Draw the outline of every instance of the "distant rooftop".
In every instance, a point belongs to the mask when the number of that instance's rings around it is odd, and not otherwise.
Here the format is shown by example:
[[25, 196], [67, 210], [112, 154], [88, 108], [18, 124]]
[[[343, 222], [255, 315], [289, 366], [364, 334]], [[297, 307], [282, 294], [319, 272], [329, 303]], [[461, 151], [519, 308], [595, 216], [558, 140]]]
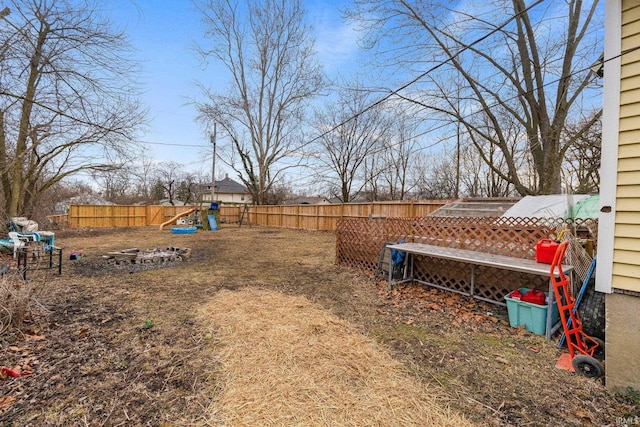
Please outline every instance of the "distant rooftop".
[[[248, 189], [243, 185], [226, 176], [223, 180], [215, 181], [215, 192], [225, 194], [249, 194]], [[204, 185], [203, 191], [210, 191], [211, 187], [210, 185]]]

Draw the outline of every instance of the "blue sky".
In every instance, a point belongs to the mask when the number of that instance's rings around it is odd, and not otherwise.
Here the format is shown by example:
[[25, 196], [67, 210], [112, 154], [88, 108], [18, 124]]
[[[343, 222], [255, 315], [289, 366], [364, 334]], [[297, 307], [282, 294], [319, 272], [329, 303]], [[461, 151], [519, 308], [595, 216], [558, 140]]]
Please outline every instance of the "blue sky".
[[[162, 162], [175, 161], [185, 165], [185, 171], [189, 171], [210, 174], [211, 156], [211, 146], [203, 128], [195, 120], [197, 113], [189, 101], [202, 97], [196, 82], [219, 89], [223, 88], [228, 77], [224, 69], [212, 63], [205, 65], [200, 62], [194, 47], [202, 38], [204, 28], [200, 21], [200, 17], [190, 0], [110, 0], [108, 12], [116, 24], [124, 29], [136, 51], [135, 57], [140, 61], [142, 70], [140, 81], [144, 92], [143, 101], [149, 110], [149, 129], [139, 137], [142, 142], [146, 142], [148, 156]], [[316, 48], [319, 59], [329, 77], [348, 77], [358, 71], [370, 68], [362, 65], [362, 59], [373, 53], [360, 51], [357, 45], [358, 33], [342, 21], [340, 9], [351, 4], [351, 0], [306, 0], [309, 22], [315, 29]], [[492, 6], [473, 0], [451, 2], [466, 11], [470, 7], [478, 14]], [[535, 9], [534, 13], [542, 13], [558, 5], [552, 1], [547, 1]], [[427, 147], [442, 139], [440, 135], [428, 135], [421, 138]], [[228, 173], [233, 177], [235, 173], [217, 162], [216, 176]], [[409, 71], [404, 79], [399, 75], [393, 76], [400, 82], [409, 81], [422, 70], [415, 70], [413, 75]], [[304, 180], [308, 171], [297, 170], [298, 176], [289, 176], [297, 181]], [[372, 83], [394, 85], [398, 82], [385, 81]], [[225, 142], [219, 139], [219, 147]], [[593, 31], [599, 31], [595, 25]], [[599, 52], [594, 52], [595, 59]], [[435, 150], [445, 145], [441, 144]]]
[[[201, 40], [204, 29], [198, 14], [189, 0], [113, 0], [110, 14], [116, 25], [123, 27], [136, 52], [135, 56], [140, 61], [142, 70], [140, 81], [144, 92], [143, 101], [149, 109], [149, 130], [140, 136], [141, 141], [146, 142], [148, 156], [160, 161], [177, 161], [192, 169], [210, 173], [211, 147], [202, 127], [195, 122], [196, 110], [188, 101], [200, 98], [200, 92], [196, 85], [196, 80], [214, 88], [222, 86], [227, 78], [224, 70], [214, 64], [203, 65], [194, 50], [194, 45]], [[316, 32], [316, 46], [319, 57], [329, 75], [346, 74], [354, 67], [357, 54], [356, 33], [342, 22], [338, 7], [347, 2], [339, 1], [308, 1], [308, 16]], [[227, 172], [221, 164], [215, 175]]]

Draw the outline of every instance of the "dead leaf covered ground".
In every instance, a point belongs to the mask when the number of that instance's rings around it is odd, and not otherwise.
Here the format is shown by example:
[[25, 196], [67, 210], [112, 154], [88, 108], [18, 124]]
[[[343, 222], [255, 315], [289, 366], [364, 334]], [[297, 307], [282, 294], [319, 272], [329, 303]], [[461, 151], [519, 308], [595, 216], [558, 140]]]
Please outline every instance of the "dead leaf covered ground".
[[[368, 417], [357, 402], [363, 386], [386, 378], [350, 361], [358, 351], [379, 351], [378, 356], [401, 374], [413, 402], [431, 402], [435, 412], [447, 415], [450, 425], [459, 425], [461, 417], [478, 425], [615, 425], [618, 419], [640, 415], [636, 402], [609, 393], [602, 383], [553, 368], [559, 353], [556, 340], [546, 343], [542, 337], [509, 327], [505, 309], [451, 293], [417, 285], [406, 285], [388, 293], [384, 282], [373, 282], [365, 274], [334, 265], [335, 236], [331, 234], [230, 226], [218, 231], [179, 236], [152, 227], [58, 232], [55, 238], [65, 253], [62, 277], [40, 270], [31, 276], [37, 292], [21, 330], [14, 328], [0, 336], [0, 365], [27, 376], [0, 376], [0, 425], [14, 426], [73, 425], [150, 425], [154, 426], [219, 425], [388, 425], [384, 418]], [[239, 373], [259, 373], [262, 354], [305, 358], [295, 369], [316, 358], [326, 361], [329, 338], [327, 327], [345, 331], [345, 346], [332, 363], [299, 372], [307, 388], [289, 378], [290, 408], [282, 401], [281, 418], [250, 419], [228, 413], [228, 399], [237, 407], [260, 405], [260, 398], [243, 396], [244, 388], [234, 389], [231, 366]], [[112, 267], [101, 258], [103, 253], [130, 248], [191, 247], [190, 260], [138, 270]], [[297, 325], [294, 329], [308, 345], [303, 351], [275, 345], [268, 332], [278, 318], [282, 325]], [[331, 400], [323, 400], [332, 393], [350, 395], [352, 400], [337, 417]], [[431, 406], [419, 405], [425, 414], [398, 417], [393, 425], [418, 425]], [[282, 376], [271, 375], [269, 390], [279, 389], [292, 372], [284, 363]], [[252, 333], [246, 329], [260, 323], [256, 310], [279, 316], [262, 316], [270, 323]], [[236, 353], [252, 353], [250, 357], [229, 361], [229, 349], [240, 344]], [[228, 297], [249, 298], [254, 305], [228, 304]], [[309, 307], [307, 314], [283, 321], [291, 311]], [[375, 403], [377, 410], [410, 409], [381, 403]], [[68, 259], [69, 252], [82, 250], [84, 256], [75, 262]], [[334, 383], [330, 394], [320, 387]], [[308, 382], [315, 381], [318, 389], [310, 390]], [[286, 419], [287, 410], [296, 417]], [[341, 370], [350, 375], [333, 375]], [[239, 322], [252, 317], [252, 323]]]

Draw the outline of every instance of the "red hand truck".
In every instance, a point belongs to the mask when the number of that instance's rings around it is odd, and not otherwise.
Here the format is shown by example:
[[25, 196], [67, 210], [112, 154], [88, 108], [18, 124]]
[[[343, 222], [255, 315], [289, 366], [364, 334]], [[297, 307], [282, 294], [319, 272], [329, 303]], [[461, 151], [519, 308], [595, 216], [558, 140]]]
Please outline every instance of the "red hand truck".
[[[557, 248], [551, 265], [550, 276], [554, 290], [555, 298], [557, 302], [560, 317], [565, 334], [572, 367], [577, 372], [589, 378], [600, 378], [604, 372], [604, 367], [601, 361], [604, 356], [604, 342], [596, 337], [592, 337], [584, 333], [578, 313], [574, 309], [576, 303], [571, 286], [571, 279], [564, 274], [561, 266], [568, 246], [569, 241], [564, 241]], [[562, 365], [560, 359], [558, 364]]]

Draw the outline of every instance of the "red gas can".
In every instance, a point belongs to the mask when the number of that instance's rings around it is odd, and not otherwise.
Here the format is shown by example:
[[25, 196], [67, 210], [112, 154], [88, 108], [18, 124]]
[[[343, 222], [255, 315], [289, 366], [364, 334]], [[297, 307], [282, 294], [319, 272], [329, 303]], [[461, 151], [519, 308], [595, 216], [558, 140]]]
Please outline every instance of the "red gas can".
[[521, 301], [527, 302], [539, 305], [545, 305], [546, 301], [546, 296], [544, 292], [536, 289], [532, 289], [527, 292], [521, 297]]
[[543, 239], [536, 243], [536, 261], [541, 263], [552, 264], [556, 250], [560, 244], [552, 239]]

